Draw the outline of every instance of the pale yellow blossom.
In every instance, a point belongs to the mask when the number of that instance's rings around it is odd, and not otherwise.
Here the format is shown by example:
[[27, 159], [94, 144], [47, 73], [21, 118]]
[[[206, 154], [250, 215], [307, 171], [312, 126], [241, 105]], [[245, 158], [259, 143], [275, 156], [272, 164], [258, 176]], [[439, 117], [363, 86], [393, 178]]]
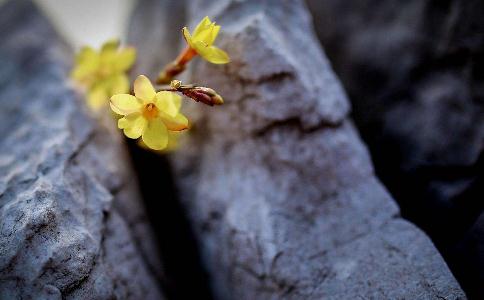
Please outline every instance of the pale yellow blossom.
[[110, 97], [115, 94], [124, 93], [129, 92], [129, 81], [126, 73], [134, 63], [136, 56], [136, 51], [133, 47], [120, 48], [118, 40], [112, 40], [105, 43], [99, 52], [90, 47], [84, 47], [77, 55], [75, 61], [75, 65], [71, 73], [71, 78], [76, 81], [79, 85], [86, 89], [86, 96], [87, 102], [90, 108], [97, 110], [108, 103]]
[[181, 131], [189, 128], [189, 123], [186, 117], [180, 113], [181, 97], [174, 92], [164, 91], [156, 92], [148, 78], [142, 75], [135, 80], [134, 87], [134, 96], [129, 94], [118, 94], [111, 97], [110, 106], [114, 112], [123, 116], [118, 122], [118, 127], [123, 130], [125, 135], [130, 138], [135, 139], [141, 137], [145, 145], [152, 149], [157, 150], [165, 149], [169, 143], [169, 131]]
[[208, 61], [215, 64], [225, 64], [230, 62], [230, 58], [226, 52], [213, 45], [214, 42], [220, 30], [220, 25], [216, 25], [216, 23], [211, 21], [207, 15], [199, 24], [198, 24], [191, 35], [189, 31], [186, 26], [182, 30], [185, 39], [191, 48], [195, 50], [198, 54]]

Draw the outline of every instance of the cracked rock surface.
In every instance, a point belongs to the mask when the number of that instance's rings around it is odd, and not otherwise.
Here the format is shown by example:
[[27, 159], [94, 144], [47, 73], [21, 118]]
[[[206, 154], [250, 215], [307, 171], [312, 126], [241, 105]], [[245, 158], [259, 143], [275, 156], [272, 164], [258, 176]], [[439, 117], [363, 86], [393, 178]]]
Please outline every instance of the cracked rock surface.
[[[484, 2], [479, 0], [459, 1], [412, 0], [408, 1], [380, 0], [347, 1], [329, 0], [308, 0], [318, 35], [327, 52], [351, 99], [355, 121], [372, 154], [377, 174], [401, 206], [403, 215], [428, 233], [439, 249], [468, 295], [477, 299], [484, 299], [483, 269], [484, 252], [480, 246], [484, 241], [481, 223], [484, 207], [484, 40], [483, 36], [484, 28]], [[481, 242], [468, 243], [470, 235], [472, 240]]]
[[0, 144], [0, 299], [163, 299], [158, 283], [162, 267], [156, 258], [156, 250], [144, 214], [122, 141], [112, 126], [113, 120], [97, 121], [91, 118], [83, 105], [81, 96], [74, 93], [67, 83], [68, 63], [73, 56], [30, 1], [11, 1], [0, 8], [0, 133], [2, 137]]
[[197, 236], [216, 299], [351, 299], [362, 298], [385, 299], [464, 299], [465, 295], [428, 237], [413, 225], [400, 218], [398, 208], [391, 197], [375, 177], [368, 153], [348, 116], [350, 107], [346, 95], [312, 32], [310, 17], [302, 1], [199, 1], [190, 1], [187, 14], [191, 28], [206, 14], [223, 26], [216, 44], [230, 54], [232, 62], [223, 66], [211, 65], [198, 58], [192, 71], [191, 82], [214, 88], [226, 99], [224, 106], [212, 108], [190, 103], [183, 108], [195, 125], [177, 152], [172, 155], [177, 183]]

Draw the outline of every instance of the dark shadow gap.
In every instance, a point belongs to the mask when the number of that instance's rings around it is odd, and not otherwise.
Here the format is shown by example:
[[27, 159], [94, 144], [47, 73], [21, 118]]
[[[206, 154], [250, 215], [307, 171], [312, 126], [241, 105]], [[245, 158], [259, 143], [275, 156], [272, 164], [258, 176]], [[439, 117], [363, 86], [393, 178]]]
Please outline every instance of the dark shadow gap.
[[[374, 132], [369, 130], [356, 121], [357, 126], [370, 151], [377, 176], [390, 192], [399, 205], [402, 217], [422, 229], [431, 239], [465, 292], [469, 299], [481, 299], [481, 289], [482, 283], [479, 274], [479, 253], [468, 252], [472, 249], [461, 248], [468, 238], [468, 233], [484, 209], [484, 202], [481, 197], [484, 193], [484, 153], [481, 154], [476, 164], [468, 167], [459, 166], [423, 167], [408, 173], [399, 171], [401, 160], [399, 154], [402, 148], [388, 140], [380, 140], [376, 138]], [[429, 187], [436, 182], [456, 182], [460, 180], [466, 180], [470, 182], [466, 190], [447, 201], [442, 201], [438, 193]], [[462, 257], [465, 252], [467, 257]]]
[[[453, 131], [451, 125], [464, 127], [465, 120], [472, 120], [478, 127], [484, 106], [483, 78], [484, 45], [478, 34], [484, 27], [484, 23], [478, 12], [482, 11], [483, 2], [478, 0], [462, 1], [453, 0], [403, 1], [351, 1], [341, 5], [338, 0], [310, 1], [308, 5], [314, 15], [315, 28], [326, 53], [352, 102], [352, 118], [363, 140], [369, 149], [377, 176], [400, 206], [402, 216], [426, 232], [440, 252], [469, 299], [483, 299], [483, 253], [482, 240], [484, 209], [484, 153], [482, 149], [477, 161], [467, 162], [458, 155], [472, 155], [463, 148], [474, 146], [472, 125], [461, 131]], [[427, 124], [445, 129], [431, 136], [450, 143], [442, 143], [442, 148], [455, 150], [449, 158], [437, 145], [412, 136], [409, 128], [419, 129], [415, 124]], [[391, 124], [397, 112], [405, 117], [394, 122], [416, 122], [407, 127], [403, 124]], [[435, 110], [425, 111], [425, 100], [434, 102]], [[423, 92], [437, 90], [446, 92], [438, 96]], [[432, 122], [432, 117], [440, 117], [440, 121]], [[456, 81], [445, 81], [446, 76]], [[462, 122], [456, 121], [457, 116]]]
[[135, 141], [129, 139], [127, 143], [137, 177], [141, 193], [149, 220], [156, 235], [164, 270], [164, 275], [162, 287], [167, 299], [213, 299], [209, 285], [208, 272], [203, 268], [194, 233], [191, 227], [185, 210], [180, 202], [168, 159], [164, 156], [144, 149], [137, 145]]

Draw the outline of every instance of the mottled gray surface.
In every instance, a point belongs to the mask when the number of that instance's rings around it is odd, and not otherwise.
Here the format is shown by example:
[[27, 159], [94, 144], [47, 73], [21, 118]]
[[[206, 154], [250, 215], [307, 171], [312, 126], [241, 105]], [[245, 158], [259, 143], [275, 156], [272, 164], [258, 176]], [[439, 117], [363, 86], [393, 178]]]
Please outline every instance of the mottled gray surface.
[[113, 120], [105, 117], [104, 124], [90, 117], [83, 105], [81, 97], [73, 92], [67, 81], [67, 63], [72, 57], [46, 21], [29, 1], [11, 1], [0, 8], [0, 134], [2, 138], [0, 142], [0, 299], [162, 299], [157, 280], [162, 268], [156, 259], [157, 255], [150, 232], [147, 226], [137, 189], [121, 138], [113, 126]]
[[459, 1], [417, 0], [402, 1], [394, 0], [358, 0], [350, 1], [328, 0], [308, 0], [319, 37], [351, 98], [356, 123], [371, 151], [379, 177], [401, 206], [403, 215], [425, 230], [434, 241], [465, 290], [479, 300], [484, 298], [484, 270], [477, 262], [484, 260], [484, 252], [472, 244], [463, 245], [463, 241], [484, 209], [484, 36], [484, 0]]
[[308, 13], [300, 1], [191, 1], [188, 12], [191, 28], [206, 14], [223, 25], [217, 44], [231, 55], [232, 62], [225, 66], [211, 65], [197, 57], [191, 73], [193, 82], [215, 88], [224, 98], [227, 104], [212, 109], [191, 102], [184, 110], [196, 125], [178, 151], [171, 156], [175, 166], [175, 176], [198, 237], [205, 264], [210, 273], [212, 286], [218, 299], [353, 299], [357, 298], [390, 299], [461, 299], [466, 297], [429, 239], [414, 226], [400, 218], [397, 206], [375, 177], [367, 151], [348, 118], [349, 104], [341, 87], [313, 34]]
[[180, 0], [143, 0], [138, 2], [134, 10], [128, 30], [128, 43], [135, 45], [144, 45], [141, 47], [137, 47], [137, 53], [140, 58], [135, 65], [132, 71], [133, 77], [143, 73], [154, 81], [164, 66], [175, 59], [177, 55], [178, 48], [182, 39], [181, 30], [184, 25], [185, 17], [185, 8], [184, 1]]
[[469, 298], [480, 299], [483, 292], [482, 284], [484, 281], [484, 238], [483, 240], [484, 232], [484, 213], [482, 213], [477, 220], [455, 247], [451, 256], [456, 257], [454, 266], [457, 274], [465, 274], [472, 278], [473, 282], [476, 284], [475, 289], [470, 289]]

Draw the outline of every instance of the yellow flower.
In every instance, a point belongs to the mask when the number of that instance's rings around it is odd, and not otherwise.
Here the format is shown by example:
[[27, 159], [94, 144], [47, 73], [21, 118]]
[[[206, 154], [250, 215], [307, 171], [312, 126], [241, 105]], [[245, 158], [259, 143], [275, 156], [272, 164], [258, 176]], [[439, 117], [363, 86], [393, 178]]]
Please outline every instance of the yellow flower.
[[197, 26], [191, 35], [186, 26], [182, 30], [185, 39], [191, 48], [197, 52], [201, 56], [208, 61], [215, 64], [227, 64], [230, 60], [228, 54], [224, 51], [212, 45], [220, 30], [220, 25], [216, 25], [215, 22], [211, 22], [211, 21], [207, 15]]
[[133, 64], [136, 57], [136, 53], [134, 48], [130, 47], [119, 49], [119, 40], [112, 40], [105, 43], [99, 52], [89, 47], [85, 47], [76, 55], [75, 64], [70, 77], [87, 90], [87, 101], [90, 108], [97, 110], [107, 103], [111, 95], [129, 92], [129, 81], [126, 73]]
[[168, 142], [166, 147], [160, 150], [154, 150], [150, 148], [140, 139], [137, 143], [139, 146], [147, 150], [150, 150], [156, 153], [161, 154], [167, 154], [175, 151], [179, 148], [180, 140], [185, 133], [187, 131], [168, 131]]
[[116, 113], [125, 116], [118, 120], [118, 127], [123, 130], [125, 135], [129, 138], [136, 139], [141, 136], [144, 143], [150, 148], [156, 150], [167, 148], [169, 137], [169, 131], [181, 131], [188, 128], [188, 121], [186, 117], [179, 112], [181, 104], [181, 97], [175, 93], [166, 91], [160, 91], [157, 94], [147, 76], [139, 75], [134, 83], [134, 90], [135, 96], [128, 94], [119, 94], [111, 97], [110, 105], [112, 110]]

